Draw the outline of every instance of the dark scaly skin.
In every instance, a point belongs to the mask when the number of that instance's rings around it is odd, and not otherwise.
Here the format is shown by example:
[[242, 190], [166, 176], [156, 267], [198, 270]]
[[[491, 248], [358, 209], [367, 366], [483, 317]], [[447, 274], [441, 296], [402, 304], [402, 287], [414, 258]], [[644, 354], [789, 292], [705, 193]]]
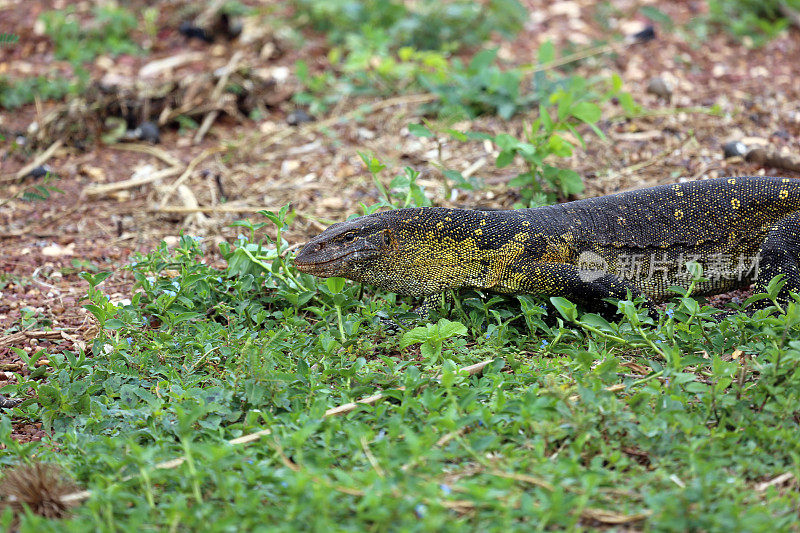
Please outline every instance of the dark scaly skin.
[[625, 298], [629, 290], [633, 296], [643, 295], [651, 302], [663, 301], [673, 295], [667, 288], [673, 285], [687, 287], [691, 278], [684, 264], [691, 260], [701, 263], [710, 281], [698, 284], [694, 294], [717, 294], [756, 283], [756, 292], [762, 292], [773, 276], [783, 273], [787, 282], [779, 297], [783, 302], [800, 289], [800, 180], [784, 178], [734, 177], [661, 186], [540, 208], [502, 211], [478, 211], [437, 208], [409, 208], [378, 213], [335, 224], [307, 243], [295, 260], [298, 270], [323, 277], [338, 276], [380, 287], [399, 294], [426, 297], [425, 310], [447, 289], [476, 288], [505, 293], [526, 293], [564, 297], [602, 309], [604, 298]]

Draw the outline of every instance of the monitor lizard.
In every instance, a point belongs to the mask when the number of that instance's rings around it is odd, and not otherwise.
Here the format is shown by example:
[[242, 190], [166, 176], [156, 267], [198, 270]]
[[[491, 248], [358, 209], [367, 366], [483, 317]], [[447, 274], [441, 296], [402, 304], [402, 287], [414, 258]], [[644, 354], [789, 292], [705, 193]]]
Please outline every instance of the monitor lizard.
[[294, 260], [299, 271], [322, 277], [338, 276], [369, 284], [400, 294], [425, 297], [420, 314], [426, 315], [447, 289], [473, 288], [508, 293], [528, 293], [546, 296], [563, 296], [591, 307], [609, 310], [605, 300], [644, 296], [650, 305], [674, 297], [669, 286], [687, 287], [692, 277], [685, 263], [693, 261], [703, 265], [707, 281], [696, 284], [695, 295], [725, 292], [755, 283], [755, 292], [763, 292], [774, 275], [784, 274], [786, 282], [778, 297], [784, 302], [800, 288], [800, 180], [768, 177], [732, 177], [665, 185], [531, 209], [487, 211], [427, 207], [399, 209], [375, 213], [332, 225], [302, 248]]

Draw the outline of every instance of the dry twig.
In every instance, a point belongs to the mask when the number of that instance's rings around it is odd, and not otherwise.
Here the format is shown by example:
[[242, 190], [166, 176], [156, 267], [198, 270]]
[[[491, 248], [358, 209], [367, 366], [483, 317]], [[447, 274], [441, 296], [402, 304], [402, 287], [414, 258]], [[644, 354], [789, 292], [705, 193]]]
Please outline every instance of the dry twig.
[[770, 487], [783, 484], [790, 481], [794, 479], [794, 474], [791, 472], [785, 472], [770, 480], [757, 484], [755, 488], [756, 492], [764, 492]]
[[184, 214], [199, 213], [255, 213], [262, 210], [278, 211], [279, 208], [267, 206], [266, 207], [250, 206], [221, 205], [211, 206], [200, 206], [194, 207], [171, 205], [149, 207], [148, 212]]
[[223, 152], [227, 149], [222, 146], [215, 146], [217, 147], [208, 148], [204, 150], [188, 164], [186, 168], [183, 172], [166, 190], [159, 205], [163, 207], [178, 188], [181, 185], [190, 177], [197, 165], [208, 157], [216, 153]]
[[172, 167], [177, 167], [182, 165], [181, 161], [177, 159], [165, 150], [159, 147], [138, 143], [117, 143], [109, 146], [114, 149], [138, 152], [147, 154], [156, 157]]
[[88, 196], [98, 196], [121, 190], [133, 188], [150, 183], [179, 174], [180, 174], [182, 169], [178, 167], [173, 167], [154, 172], [148, 176], [140, 178], [135, 178], [107, 184], [87, 186], [84, 190], [84, 194]]
[[59, 148], [63, 145], [63, 139], [58, 139], [44, 151], [33, 159], [30, 164], [23, 166], [14, 176], [7, 176], [0, 179], [0, 183], [20, 180], [32, 171], [32, 170], [48, 161]]
[[[237, 50], [233, 55], [224, 69], [211, 95], [211, 101], [215, 102], [219, 100], [231, 74], [236, 70], [236, 66], [240, 60], [243, 54], [242, 50]], [[216, 119], [219, 113], [219, 109], [214, 109], [207, 114], [193, 139], [193, 144], [199, 144]]]
[[29, 339], [59, 339], [63, 338], [62, 334], [62, 330], [52, 331], [40, 331], [25, 331], [17, 332], [6, 335], [0, 337], [0, 348], [11, 346], [21, 343]]

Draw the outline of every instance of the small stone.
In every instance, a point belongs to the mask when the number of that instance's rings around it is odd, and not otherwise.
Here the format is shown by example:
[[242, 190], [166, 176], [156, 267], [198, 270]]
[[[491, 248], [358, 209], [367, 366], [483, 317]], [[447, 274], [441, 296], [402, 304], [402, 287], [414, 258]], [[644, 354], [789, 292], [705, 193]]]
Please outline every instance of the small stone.
[[179, 32], [188, 39], [194, 38], [209, 43], [213, 42], [213, 36], [209, 34], [206, 30], [188, 21], [183, 21], [179, 27]]
[[259, 126], [259, 131], [264, 134], [269, 134], [273, 133], [279, 129], [278, 123], [268, 120], [264, 120]]
[[106, 182], [106, 174], [102, 168], [89, 165], [82, 165], [80, 168], [80, 173], [90, 178], [96, 182]]
[[144, 121], [134, 132], [134, 133], [138, 139], [155, 144], [160, 143], [160, 133], [157, 125], [150, 121]]
[[97, 57], [95, 63], [99, 68], [103, 70], [108, 71], [114, 68], [115, 64], [113, 59], [106, 55], [102, 55]]
[[728, 67], [723, 64], [715, 64], [712, 68], [712, 76], [716, 78], [722, 77], [728, 73]]
[[654, 26], [650, 25], [632, 35], [631, 38], [634, 42], [646, 42], [655, 39], [656, 35]]
[[52, 174], [53, 172], [52, 168], [48, 165], [44, 164], [46, 165], [41, 165], [36, 167], [29, 172], [28, 176], [35, 178], [42, 178], [49, 174]]
[[276, 51], [276, 47], [274, 43], [269, 41], [263, 45], [259, 54], [259, 58], [263, 60], [269, 59], [274, 55]]
[[740, 141], [731, 141], [723, 144], [723, 153], [725, 158], [737, 157], [743, 157], [747, 152], [747, 146]]
[[323, 207], [331, 209], [340, 209], [344, 207], [344, 202], [342, 198], [338, 197], [329, 197], [321, 200], [319, 204]]
[[299, 109], [292, 112], [288, 115], [286, 120], [288, 125], [293, 126], [297, 126], [303, 123], [312, 122], [316, 119], [310, 115], [306, 111]]
[[764, 147], [769, 145], [769, 140], [763, 137], [749, 136], [745, 136], [739, 140], [749, 148], [751, 148], [756, 145], [760, 146], [764, 146]]
[[291, 72], [289, 68], [284, 66], [277, 66], [267, 71], [269, 72], [268, 77], [271, 77], [275, 82], [280, 83], [286, 82], [289, 79]]
[[282, 175], [286, 176], [290, 175], [300, 167], [300, 160], [284, 160], [281, 164], [281, 169], [280, 171]]
[[43, 256], [48, 257], [55, 257], [70, 256], [74, 255], [74, 250], [75, 246], [74, 242], [64, 246], [57, 243], [53, 243], [49, 245], [42, 248], [41, 252]]
[[660, 98], [670, 99], [673, 89], [672, 84], [668, 81], [661, 77], [651, 78], [646, 89], [648, 93], [654, 94]]
[[41, 18], [37, 17], [34, 23], [33, 30], [33, 34], [37, 36], [42, 36], [46, 34], [47, 28], [46, 24]]
[[562, 1], [558, 2], [551, 2], [549, 8], [550, 14], [556, 16], [561, 15], [565, 15], [569, 18], [579, 18], [581, 13], [581, 7], [575, 1]]

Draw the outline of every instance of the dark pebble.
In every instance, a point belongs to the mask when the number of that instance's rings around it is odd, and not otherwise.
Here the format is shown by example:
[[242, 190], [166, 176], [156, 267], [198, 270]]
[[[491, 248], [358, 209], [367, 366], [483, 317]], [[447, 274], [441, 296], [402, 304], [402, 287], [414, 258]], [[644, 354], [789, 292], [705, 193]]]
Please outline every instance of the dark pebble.
[[241, 20], [229, 16], [228, 14], [223, 13], [219, 15], [212, 31], [214, 37], [221, 35], [230, 40], [237, 38], [241, 33], [243, 28], [243, 24]]
[[303, 123], [312, 122], [316, 119], [300, 108], [299, 109], [290, 113], [287, 117], [287, 123], [291, 126], [296, 126]]
[[183, 21], [179, 27], [179, 32], [188, 39], [196, 38], [210, 44], [214, 39], [206, 30], [187, 21]]
[[52, 168], [48, 165], [41, 165], [31, 170], [28, 176], [35, 178], [41, 178], [45, 177], [48, 173], [52, 173]]
[[791, 139], [791, 135], [787, 132], [784, 130], [778, 130], [773, 133], [772, 132], [772, 136], [776, 137], [784, 141], [790, 141]]
[[731, 141], [723, 145], [723, 152], [725, 158], [729, 158], [738, 156], [743, 157], [747, 152], [747, 148], [745, 144], [740, 141]]
[[144, 121], [134, 132], [136, 136], [141, 140], [155, 144], [160, 143], [160, 133], [157, 125], [150, 121]]
[[656, 35], [655, 31], [654, 26], [648, 26], [643, 30], [634, 34], [631, 38], [636, 42], [646, 42], [655, 39]]

